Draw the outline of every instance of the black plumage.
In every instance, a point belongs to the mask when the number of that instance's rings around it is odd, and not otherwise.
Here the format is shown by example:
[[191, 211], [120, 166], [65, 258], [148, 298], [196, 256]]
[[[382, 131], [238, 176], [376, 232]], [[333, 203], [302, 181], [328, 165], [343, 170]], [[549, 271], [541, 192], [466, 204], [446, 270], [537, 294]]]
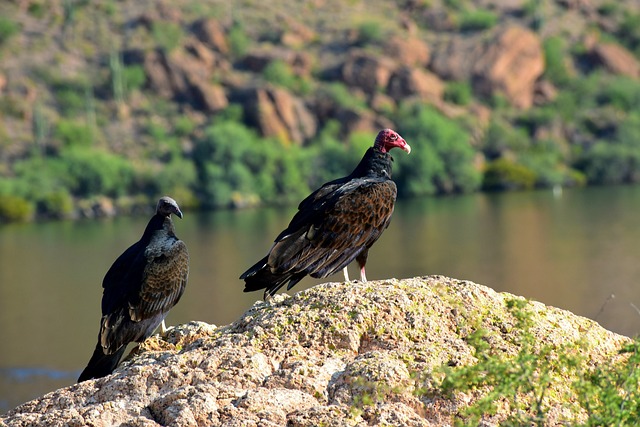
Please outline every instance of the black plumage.
[[395, 183], [391, 180], [392, 160], [388, 150], [397, 147], [409, 153], [410, 147], [403, 138], [391, 129], [383, 129], [377, 136], [373, 147], [369, 148], [360, 162], [350, 175], [327, 183], [303, 200], [287, 228], [278, 235], [268, 254], [240, 276], [245, 282], [244, 292], [265, 289], [264, 297], [272, 296], [286, 283], [288, 291], [306, 275], [316, 278], [324, 278], [343, 268], [348, 282], [346, 266], [355, 259], [360, 266], [361, 280], [366, 281], [365, 267], [369, 249], [389, 225], [394, 208], [397, 192]]
[[189, 258], [186, 245], [176, 237], [171, 214], [182, 218], [182, 214], [176, 202], [169, 197], [162, 197], [158, 202], [155, 215], [151, 218], [140, 240], [131, 246], [117, 258], [106, 274], [103, 281], [102, 314], [97, 344], [88, 365], [81, 374], [78, 381], [106, 376], [116, 368], [129, 342], [141, 342], [148, 338], [163, 321], [168, 312], [180, 299], [187, 283]]

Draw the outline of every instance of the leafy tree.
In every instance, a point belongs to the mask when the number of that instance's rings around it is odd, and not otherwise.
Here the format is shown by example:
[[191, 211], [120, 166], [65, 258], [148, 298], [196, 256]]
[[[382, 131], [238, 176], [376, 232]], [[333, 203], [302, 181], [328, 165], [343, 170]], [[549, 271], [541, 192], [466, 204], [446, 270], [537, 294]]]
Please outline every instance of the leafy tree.
[[474, 166], [475, 152], [469, 143], [470, 137], [468, 133], [454, 121], [445, 117], [433, 108], [417, 104], [401, 105], [397, 120], [401, 132], [410, 145], [415, 148], [410, 156], [395, 156], [398, 160], [398, 171], [395, 175], [401, 194], [418, 195], [438, 193], [464, 192], [475, 191], [481, 184], [481, 174]]

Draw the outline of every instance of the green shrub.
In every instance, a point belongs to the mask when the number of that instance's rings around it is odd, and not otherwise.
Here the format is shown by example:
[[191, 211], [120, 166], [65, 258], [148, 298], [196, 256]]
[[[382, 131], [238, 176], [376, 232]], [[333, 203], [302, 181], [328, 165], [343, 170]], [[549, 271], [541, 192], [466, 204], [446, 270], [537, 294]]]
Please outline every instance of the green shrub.
[[50, 218], [55, 218], [59, 219], [72, 217], [74, 206], [73, 199], [70, 193], [66, 189], [62, 189], [47, 194], [37, 202], [37, 208], [38, 214], [40, 214]]
[[481, 185], [481, 173], [474, 167], [475, 152], [470, 144], [470, 135], [459, 123], [446, 117], [431, 107], [418, 104], [401, 105], [396, 120], [403, 136], [412, 147], [412, 154], [407, 156], [401, 153], [395, 156], [398, 166], [394, 176], [401, 194], [414, 195], [421, 195], [437, 193], [467, 192], [474, 191]]
[[308, 193], [309, 189], [307, 182], [310, 168], [304, 164], [306, 158], [298, 146], [285, 146], [276, 140], [259, 138], [254, 131], [241, 124], [226, 121], [217, 123], [206, 129], [204, 138], [197, 141], [194, 154], [197, 173], [197, 187], [204, 207], [228, 206], [244, 201], [252, 201], [257, 200], [268, 203], [288, 203], [298, 201]]
[[238, 23], [234, 23], [234, 24], [229, 31], [228, 38], [229, 45], [230, 49], [232, 55], [237, 58], [242, 56], [246, 54], [251, 43], [251, 39], [247, 34], [243, 26]]
[[0, 194], [0, 219], [7, 222], [28, 221], [33, 218], [35, 211], [35, 207], [33, 203], [19, 196]]
[[576, 164], [576, 168], [584, 173], [589, 184], [616, 184], [634, 181], [633, 177], [638, 174], [640, 167], [640, 150], [636, 150], [617, 144], [613, 144], [606, 142], [598, 142], [583, 154]]
[[386, 27], [377, 21], [367, 21], [360, 24], [357, 29], [358, 33], [358, 45], [363, 46], [369, 44], [375, 44], [379, 43], [384, 39], [385, 35], [383, 31]]
[[549, 140], [538, 142], [529, 149], [519, 154], [519, 163], [533, 172], [536, 178], [536, 186], [543, 187], [551, 187], [557, 185], [562, 185], [570, 182], [567, 169], [563, 162], [563, 157], [554, 141]]
[[517, 152], [526, 149], [529, 145], [530, 141], [530, 137], [523, 128], [513, 126], [505, 120], [495, 116], [493, 116], [485, 133], [482, 143], [482, 149], [488, 159], [494, 159], [502, 156], [505, 152], [512, 151]]
[[77, 147], [82, 146], [87, 147], [92, 145], [93, 137], [93, 131], [89, 126], [65, 119], [62, 119], [57, 122], [54, 133], [54, 137], [60, 141], [64, 147]]
[[263, 69], [262, 74], [265, 80], [272, 83], [286, 88], [293, 89], [296, 78], [290, 66], [283, 61], [279, 60], [276, 60], [271, 62]]
[[469, 82], [456, 82], [454, 81], [447, 84], [444, 93], [444, 99], [449, 102], [459, 105], [468, 105], [472, 98], [472, 91], [471, 86]]
[[514, 162], [505, 158], [499, 158], [489, 163], [485, 168], [483, 184], [482, 185], [485, 190], [510, 190], [533, 189], [537, 178], [535, 172], [525, 166]]
[[616, 31], [616, 35], [621, 42], [628, 48], [638, 54], [640, 49], [640, 13], [628, 11], [626, 11], [624, 15], [621, 23]]
[[367, 108], [366, 102], [362, 99], [350, 92], [349, 88], [345, 84], [338, 82], [333, 82], [322, 87], [319, 91], [318, 96], [321, 98], [325, 97], [327, 98], [338, 106], [344, 108], [361, 110]]
[[480, 10], [466, 11], [461, 13], [458, 24], [461, 31], [480, 31], [492, 28], [498, 23], [498, 16], [493, 12], [486, 10], [478, 9]]
[[10, 18], [2, 16], [0, 19], [0, 47], [4, 44], [12, 37], [18, 33], [20, 29], [19, 25], [11, 20]]
[[558, 36], [554, 36], [548, 38], [543, 41], [543, 48], [545, 63], [545, 67], [544, 76], [553, 83], [559, 86], [565, 86], [570, 82], [571, 77], [567, 68], [566, 60], [568, 53], [565, 48], [565, 40]]
[[84, 197], [96, 195], [105, 195], [114, 197], [123, 195], [127, 193], [133, 180], [134, 172], [133, 168], [128, 161], [119, 156], [98, 150], [93, 150], [81, 148], [65, 150], [60, 157], [61, 164], [65, 167], [66, 173], [64, 178], [68, 188], [75, 196]]
[[54, 94], [56, 101], [63, 115], [67, 117], [75, 117], [82, 113], [86, 110], [86, 97], [84, 88], [70, 82], [54, 86]]
[[124, 66], [122, 72], [126, 90], [128, 93], [135, 90], [139, 90], [145, 85], [146, 81], [146, 74], [142, 65], [131, 65], [129, 66]]
[[612, 105], [624, 111], [635, 111], [640, 110], [640, 83], [635, 79], [623, 76], [616, 76], [608, 79], [599, 91], [597, 98], [598, 105]]
[[184, 137], [189, 135], [195, 130], [196, 126], [195, 122], [191, 118], [187, 116], [181, 116], [176, 118], [174, 124], [174, 132], [179, 136]]
[[171, 22], [154, 21], [152, 25], [152, 35], [155, 42], [158, 46], [169, 52], [175, 49], [181, 44], [184, 34], [182, 27], [179, 24]]

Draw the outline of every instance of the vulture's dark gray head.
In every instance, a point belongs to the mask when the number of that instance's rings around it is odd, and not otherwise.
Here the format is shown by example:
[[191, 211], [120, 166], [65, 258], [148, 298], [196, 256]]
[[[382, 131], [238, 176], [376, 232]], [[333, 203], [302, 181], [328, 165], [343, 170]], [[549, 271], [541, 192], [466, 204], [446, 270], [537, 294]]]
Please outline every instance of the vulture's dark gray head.
[[184, 217], [176, 201], [170, 197], [166, 196], [160, 198], [157, 205], [156, 213], [165, 217], [169, 217], [172, 213], [180, 218]]

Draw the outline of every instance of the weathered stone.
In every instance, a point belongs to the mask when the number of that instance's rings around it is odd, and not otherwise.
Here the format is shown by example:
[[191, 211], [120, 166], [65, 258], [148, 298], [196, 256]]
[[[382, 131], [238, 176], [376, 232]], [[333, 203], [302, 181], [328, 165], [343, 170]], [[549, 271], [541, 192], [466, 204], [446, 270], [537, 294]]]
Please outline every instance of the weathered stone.
[[210, 18], [205, 18], [194, 23], [193, 30], [194, 34], [204, 43], [208, 45], [215, 50], [225, 55], [229, 53], [229, 47], [226, 35], [223, 27], [217, 20]]
[[[211, 83], [211, 77], [213, 72], [212, 63], [216, 65], [215, 56], [208, 56], [199, 44], [190, 44], [192, 51], [176, 51], [169, 54], [160, 50], [153, 51], [144, 55], [143, 63], [149, 86], [159, 95], [166, 98], [189, 103], [198, 109], [210, 112], [216, 112], [226, 107], [228, 103], [225, 92], [222, 88]], [[194, 51], [199, 56], [193, 56]]]
[[266, 66], [275, 61], [281, 61], [289, 66], [295, 75], [306, 76], [310, 74], [312, 66], [312, 58], [308, 53], [296, 51], [287, 48], [275, 47], [259, 48], [252, 51], [245, 56], [242, 60], [243, 65], [253, 72], [261, 72]]
[[592, 60], [596, 65], [600, 65], [612, 73], [627, 76], [632, 78], [636, 78], [640, 77], [640, 62], [635, 58], [633, 54], [623, 47], [615, 43], [603, 43], [601, 42], [594, 45], [591, 51], [591, 56]]
[[497, 94], [504, 96], [513, 105], [520, 108], [529, 108], [533, 103], [535, 82], [544, 71], [544, 58], [539, 37], [530, 30], [516, 26], [503, 26], [494, 31], [492, 36], [480, 35], [469, 37], [453, 36], [434, 45], [430, 67], [437, 75], [447, 80], [472, 81], [474, 91], [481, 96], [490, 97]]
[[405, 38], [397, 36], [394, 36], [387, 41], [384, 46], [384, 51], [387, 56], [394, 59], [400, 64], [412, 67], [415, 66], [419, 66], [424, 67], [428, 65], [430, 58], [430, 51], [428, 45], [422, 40], [416, 37], [409, 37]]
[[[435, 276], [412, 279], [323, 284], [292, 296], [276, 295], [270, 302], [258, 302], [233, 324], [220, 328], [197, 322], [175, 327], [163, 338], [151, 337], [110, 376], [62, 388], [18, 407], [0, 417], [0, 427], [108, 425], [155, 426], [343, 426], [347, 425], [450, 426], [463, 409], [486, 393], [482, 388], [470, 394], [444, 394], [434, 383], [443, 366], [458, 366], [476, 363], [475, 352], [468, 337], [480, 328], [486, 331], [486, 345], [505, 357], [522, 351], [516, 317], [507, 308], [508, 301], [521, 298], [466, 281]], [[551, 360], [568, 345], [583, 358], [583, 366], [603, 366], [619, 359], [618, 349], [630, 339], [605, 330], [593, 321], [535, 302], [528, 303], [536, 346], [549, 346]], [[545, 395], [546, 421], [549, 425], [580, 423], [584, 414], [571, 412], [573, 374], [562, 368], [553, 368]], [[495, 415], [485, 415], [481, 425], [499, 425], [509, 413], [506, 405], [499, 405]]]
[[435, 44], [431, 52], [430, 69], [434, 71], [437, 75], [446, 80], [464, 81], [471, 78], [473, 67], [477, 59], [481, 56], [483, 51], [482, 40], [479, 36], [469, 37], [455, 36], [451, 36]]
[[421, 100], [434, 103], [441, 100], [444, 92], [444, 84], [435, 74], [416, 68], [403, 67], [396, 71], [390, 79], [387, 91], [390, 96], [397, 101], [414, 96], [418, 96]]
[[475, 91], [483, 96], [491, 96], [497, 94], [504, 95], [511, 104], [520, 108], [529, 108], [533, 103], [534, 86], [536, 81], [544, 71], [544, 58], [540, 41], [536, 34], [525, 28], [514, 26], [509, 26], [499, 31], [496, 35], [486, 46], [482, 54], [477, 60], [473, 67], [472, 83]]
[[382, 128], [390, 128], [394, 127], [393, 123], [383, 115], [377, 115], [369, 111], [349, 108], [341, 108], [336, 113], [334, 118], [340, 122], [342, 128], [342, 132], [347, 135], [353, 132], [361, 132], [376, 133]]
[[301, 99], [296, 97], [284, 89], [272, 87], [255, 88], [245, 92], [242, 97], [247, 117], [259, 130], [263, 136], [271, 136], [279, 138], [285, 141], [291, 141], [297, 143], [302, 143], [315, 135], [317, 124], [315, 119]]
[[342, 67], [342, 80], [349, 86], [359, 87], [368, 93], [372, 93], [381, 88], [386, 87], [392, 74], [396, 67], [395, 62], [388, 58], [378, 56], [359, 51], [351, 52]]

